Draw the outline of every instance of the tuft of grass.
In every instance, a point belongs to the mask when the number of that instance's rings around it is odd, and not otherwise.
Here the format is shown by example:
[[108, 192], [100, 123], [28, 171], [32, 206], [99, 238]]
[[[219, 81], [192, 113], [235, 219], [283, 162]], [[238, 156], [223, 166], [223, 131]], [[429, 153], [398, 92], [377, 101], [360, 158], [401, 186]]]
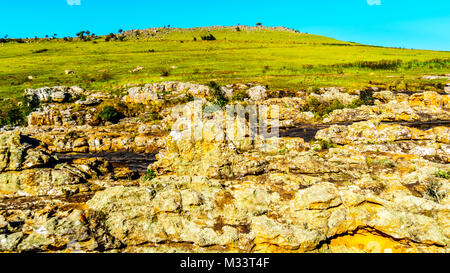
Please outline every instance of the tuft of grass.
[[331, 148], [336, 148], [337, 146], [336, 144], [325, 140], [319, 140], [318, 142], [320, 146], [320, 149], [315, 149], [316, 151], [327, 150]]
[[439, 170], [435, 172], [434, 175], [439, 178], [450, 179], [450, 171], [443, 170]]
[[426, 186], [426, 194], [434, 201], [438, 203], [440, 203], [441, 199], [445, 196], [439, 192], [439, 190], [442, 185], [443, 184], [435, 181], [431, 182]]
[[150, 181], [154, 179], [155, 177], [156, 179], [156, 174], [155, 170], [151, 169], [147, 169], [145, 173], [144, 174], [143, 178], [144, 182], [146, 181]]

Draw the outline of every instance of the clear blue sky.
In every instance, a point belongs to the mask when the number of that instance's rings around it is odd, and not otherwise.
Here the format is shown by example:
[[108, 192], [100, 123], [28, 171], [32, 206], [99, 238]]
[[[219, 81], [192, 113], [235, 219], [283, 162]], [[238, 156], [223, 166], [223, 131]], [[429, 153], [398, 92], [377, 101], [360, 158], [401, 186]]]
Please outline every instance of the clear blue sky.
[[88, 30], [99, 35], [117, 31], [121, 28], [125, 30], [164, 26], [169, 24], [173, 27], [191, 27], [217, 25], [254, 25], [258, 21], [267, 26], [285, 26], [305, 32], [328, 36], [343, 40], [377, 45], [440, 50], [450, 50], [450, 0], [282, 0], [229, 0], [225, 1], [201, 0], [34, 0], [0, 0], [0, 38], [7, 34], [11, 37], [29, 37], [51, 35], [57, 33], [58, 37], [73, 36], [81, 30]]

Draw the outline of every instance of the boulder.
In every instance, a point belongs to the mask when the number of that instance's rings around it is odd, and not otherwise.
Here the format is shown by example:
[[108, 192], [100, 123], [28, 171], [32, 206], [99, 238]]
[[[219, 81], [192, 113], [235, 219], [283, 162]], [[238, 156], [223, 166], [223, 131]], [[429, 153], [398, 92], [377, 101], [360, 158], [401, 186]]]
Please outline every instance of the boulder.
[[258, 85], [247, 90], [249, 96], [252, 101], [261, 101], [266, 99], [267, 97], [267, 91], [265, 87], [261, 86]]

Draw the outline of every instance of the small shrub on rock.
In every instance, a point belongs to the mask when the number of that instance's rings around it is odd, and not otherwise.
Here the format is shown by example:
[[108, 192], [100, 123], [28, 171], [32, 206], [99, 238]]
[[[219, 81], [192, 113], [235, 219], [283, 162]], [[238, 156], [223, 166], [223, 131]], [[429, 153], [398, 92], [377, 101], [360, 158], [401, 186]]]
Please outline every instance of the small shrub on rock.
[[302, 111], [309, 111], [313, 113], [315, 115], [316, 119], [321, 119], [323, 118], [335, 110], [345, 108], [345, 107], [341, 101], [337, 99], [327, 102], [321, 102], [315, 97], [311, 96], [307, 98], [307, 103], [304, 107], [303, 105]]
[[156, 174], [154, 170], [152, 169], [147, 169], [143, 177], [144, 182], [147, 181], [153, 180], [156, 176]]
[[364, 90], [360, 92], [360, 100], [361, 100], [363, 104], [368, 105], [374, 105], [374, 102], [373, 91], [369, 90]]
[[450, 179], [450, 171], [443, 170], [439, 170], [437, 171], [436, 171], [434, 175], [439, 178]]
[[221, 107], [225, 106], [228, 102], [228, 100], [225, 95], [223, 91], [221, 90], [219, 85], [216, 82], [212, 81], [209, 83], [210, 93], [210, 101], [215, 104]]
[[121, 116], [121, 114], [112, 106], [106, 106], [101, 110], [99, 111], [97, 116], [101, 121], [105, 122], [109, 122], [116, 123], [120, 120]]
[[233, 95], [232, 99], [236, 101], [245, 101], [243, 100], [248, 99], [250, 98], [248, 94], [245, 90], [239, 90], [237, 91], [233, 94]]

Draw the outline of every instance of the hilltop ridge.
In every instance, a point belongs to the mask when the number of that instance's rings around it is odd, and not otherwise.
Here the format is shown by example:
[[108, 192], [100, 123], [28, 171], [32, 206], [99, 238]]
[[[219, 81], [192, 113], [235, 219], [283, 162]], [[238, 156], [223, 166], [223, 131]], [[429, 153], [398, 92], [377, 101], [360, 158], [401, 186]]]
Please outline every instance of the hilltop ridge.
[[448, 74], [450, 66], [450, 52], [377, 47], [341, 41], [328, 37], [304, 33], [283, 27], [211, 26], [185, 29], [177, 28], [152, 28], [144, 30], [132, 30], [105, 36], [98, 36], [86, 31], [77, 38], [61, 38], [29, 39], [22, 43], [14, 42], [1, 43], [0, 68], [0, 98], [17, 97], [27, 88], [62, 85], [81, 85], [84, 89], [114, 92], [121, 92], [124, 85], [150, 83], [164, 81], [184, 81], [204, 84], [215, 80], [221, 84], [246, 83], [253, 82], [267, 86], [271, 89], [303, 90], [334, 86], [341, 86], [353, 90], [375, 85], [391, 90], [398, 89], [405, 85], [421, 90], [428, 86], [432, 86], [432, 90], [442, 89], [443, 80], [424, 80], [422, 76]]

